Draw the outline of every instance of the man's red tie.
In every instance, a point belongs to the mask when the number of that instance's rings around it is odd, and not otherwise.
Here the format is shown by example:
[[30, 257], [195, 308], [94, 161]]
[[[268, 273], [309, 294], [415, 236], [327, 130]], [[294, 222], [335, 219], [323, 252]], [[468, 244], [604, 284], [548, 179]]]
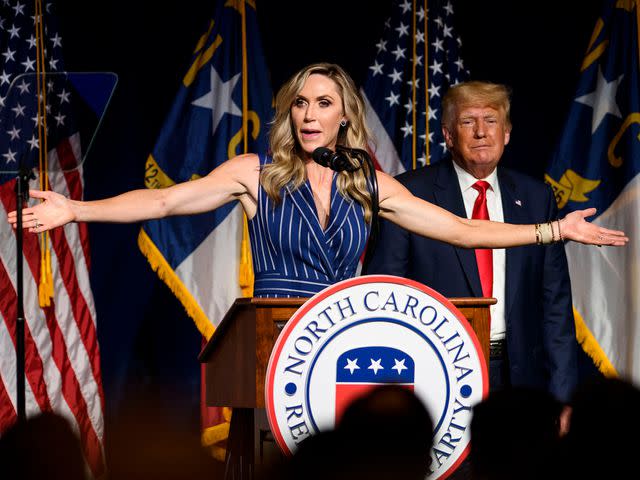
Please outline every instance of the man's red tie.
[[[492, 297], [493, 272], [492, 253], [492, 249], [476, 249], [475, 251], [479, 274], [482, 287], [483, 297]], [[479, 192], [473, 208], [472, 219], [490, 220], [487, 204], [486, 191], [490, 186], [488, 182], [480, 180], [471, 186]]]

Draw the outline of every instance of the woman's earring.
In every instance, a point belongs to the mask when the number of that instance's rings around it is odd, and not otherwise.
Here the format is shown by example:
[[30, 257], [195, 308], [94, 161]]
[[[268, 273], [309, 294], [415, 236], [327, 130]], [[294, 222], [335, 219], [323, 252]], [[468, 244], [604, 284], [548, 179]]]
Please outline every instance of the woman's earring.
[[340, 123], [340, 126], [344, 128], [345, 126], [346, 128], [347, 123], [348, 122], [344, 119], [342, 119]]

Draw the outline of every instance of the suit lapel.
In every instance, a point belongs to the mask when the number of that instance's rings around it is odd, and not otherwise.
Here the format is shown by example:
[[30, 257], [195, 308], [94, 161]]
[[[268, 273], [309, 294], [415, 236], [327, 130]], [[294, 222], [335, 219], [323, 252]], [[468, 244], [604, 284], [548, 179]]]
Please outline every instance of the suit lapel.
[[[510, 175], [502, 169], [498, 168], [498, 179], [500, 186], [504, 219], [506, 223], [522, 224], [529, 223], [525, 215], [525, 209], [527, 206], [522, 204], [522, 200], [518, 196], [517, 186]], [[509, 313], [512, 306], [515, 295], [520, 285], [521, 274], [519, 273], [521, 268], [523, 252], [523, 247], [518, 248], [507, 248], [505, 258], [505, 319], [509, 319]]]
[[[451, 160], [447, 160], [439, 169], [435, 184], [434, 195], [436, 204], [463, 218], [467, 217], [461, 192], [459, 183]], [[474, 296], [481, 297], [482, 291], [474, 249], [468, 249], [453, 247], [470, 286]]]

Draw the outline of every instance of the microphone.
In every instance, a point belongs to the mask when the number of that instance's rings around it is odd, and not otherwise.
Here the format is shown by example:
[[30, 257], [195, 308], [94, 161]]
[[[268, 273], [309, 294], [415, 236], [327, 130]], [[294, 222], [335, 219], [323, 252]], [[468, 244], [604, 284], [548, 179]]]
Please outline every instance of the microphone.
[[324, 147], [318, 147], [313, 151], [312, 156], [315, 162], [323, 166], [338, 172], [345, 171], [352, 172], [362, 168], [362, 161], [359, 159], [359, 164], [355, 165], [353, 163], [350, 159], [348, 154], [350, 150], [357, 150], [355, 149], [349, 149], [342, 147], [337, 148], [335, 152], [328, 148]]
[[[365, 256], [365, 266], [371, 257], [376, 246], [379, 233], [379, 195], [376, 171], [374, 163], [370, 156], [366, 150], [337, 145], [335, 152], [328, 148], [324, 147], [318, 147], [313, 151], [312, 156], [315, 162], [323, 166], [338, 172], [344, 171], [353, 172], [361, 168], [367, 180], [367, 184], [371, 197], [372, 209], [371, 228]], [[363, 168], [363, 164], [367, 164], [367, 168]], [[354, 164], [354, 160], [359, 163]]]

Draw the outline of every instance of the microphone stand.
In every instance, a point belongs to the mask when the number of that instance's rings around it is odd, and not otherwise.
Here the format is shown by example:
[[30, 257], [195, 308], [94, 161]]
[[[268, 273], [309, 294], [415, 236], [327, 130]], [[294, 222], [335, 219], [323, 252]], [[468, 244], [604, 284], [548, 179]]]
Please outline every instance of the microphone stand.
[[368, 183], [371, 190], [372, 211], [371, 230], [364, 260], [364, 264], [366, 265], [376, 247], [379, 234], [379, 203], [378, 186], [375, 166], [371, 157], [367, 151], [363, 149], [353, 148], [337, 145], [335, 151], [340, 151], [351, 157], [355, 158], [359, 161], [360, 167], [355, 168], [362, 168], [363, 163], [367, 165]]
[[26, 421], [25, 394], [25, 324], [23, 300], [23, 239], [24, 235], [22, 217], [22, 211], [28, 199], [29, 183], [30, 179], [35, 178], [33, 172], [21, 166], [15, 184], [17, 221], [16, 230], [16, 244], [17, 248], [16, 261], [16, 268], [17, 276], [16, 283], [17, 303], [16, 326], [16, 385], [17, 407], [17, 419], [18, 423]]

